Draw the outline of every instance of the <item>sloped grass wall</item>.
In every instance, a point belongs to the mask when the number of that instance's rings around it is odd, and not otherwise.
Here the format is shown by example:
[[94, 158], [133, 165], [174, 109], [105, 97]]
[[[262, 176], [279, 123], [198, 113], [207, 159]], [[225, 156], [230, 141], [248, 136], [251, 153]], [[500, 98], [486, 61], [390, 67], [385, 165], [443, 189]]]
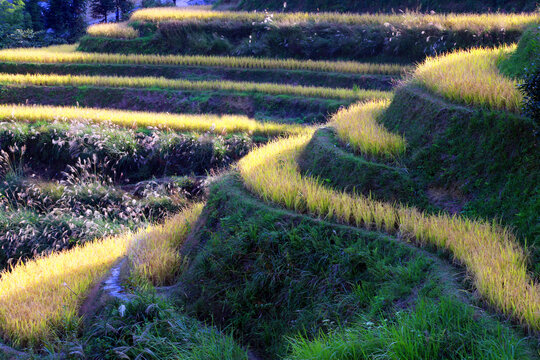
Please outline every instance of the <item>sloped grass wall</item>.
[[178, 54], [195, 54], [287, 58], [321, 60], [361, 60], [365, 58], [406, 62], [419, 61], [426, 57], [457, 49], [469, 48], [475, 46], [493, 46], [517, 42], [523, 31], [517, 28], [507, 29], [498, 28], [477, 30], [472, 29], [440, 29], [434, 26], [424, 25], [409, 27], [399, 24], [386, 24], [353, 25], [324, 23], [276, 24], [222, 20], [200, 21], [185, 20], [162, 22], [158, 24], [134, 22], [130, 25], [140, 30], [141, 37], [127, 40], [113, 38], [85, 36], [80, 40], [79, 50], [90, 52], [115, 53]]
[[513, 113], [470, 108], [450, 104], [409, 84], [398, 89], [390, 106], [381, 118], [382, 123], [392, 132], [403, 134], [408, 144], [408, 152], [404, 160], [410, 171], [422, 181], [426, 187], [440, 187], [456, 190], [467, 202], [464, 212], [468, 215], [499, 219], [505, 224], [516, 228], [519, 237], [530, 248], [532, 268], [538, 277], [540, 273], [540, 225], [538, 221], [540, 206], [538, 195], [540, 191], [540, 150], [538, 146], [538, 125], [531, 120]]

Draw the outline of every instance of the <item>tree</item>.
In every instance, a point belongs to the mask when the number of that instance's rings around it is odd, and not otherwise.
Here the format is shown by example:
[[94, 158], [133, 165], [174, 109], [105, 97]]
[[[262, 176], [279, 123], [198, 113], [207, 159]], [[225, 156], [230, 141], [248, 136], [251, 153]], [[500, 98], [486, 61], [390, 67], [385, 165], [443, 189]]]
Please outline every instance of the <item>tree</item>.
[[130, 0], [114, 0], [115, 9], [116, 13], [116, 22], [119, 22], [121, 19], [121, 14], [123, 18], [123, 15], [129, 12], [133, 9], [134, 5]]
[[29, 17], [30, 23], [31, 21], [30, 27], [35, 31], [40, 31], [44, 29], [43, 13], [42, 8], [39, 3], [39, 0], [26, 0], [24, 9], [26, 13]]
[[24, 27], [24, 4], [23, 0], [0, 0], [0, 24], [19, 28]]
[[91, 13], [92, 17], [96, 18], [100, 18], [103, 17], [103, 22], [107, 22], [107, 17], [110, 12], [114, 11], [115, 7], [115, 0], [91, 0], [90, 5]]
[[47, 27], [55, 31], [58, 35], [62, 35], [69, 40], [74, 40], [84, 33], [86, 26], [85, 22], [86, 0], [49, 0], [48, 8], [45, 12], [45, 18]]

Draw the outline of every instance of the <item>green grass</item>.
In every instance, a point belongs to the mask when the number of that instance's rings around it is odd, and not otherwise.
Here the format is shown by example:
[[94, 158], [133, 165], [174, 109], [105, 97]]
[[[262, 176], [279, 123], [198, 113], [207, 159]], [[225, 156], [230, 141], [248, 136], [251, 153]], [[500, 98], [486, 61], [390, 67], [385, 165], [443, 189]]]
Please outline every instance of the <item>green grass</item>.
[[327, 334], [322, 334], [312, 340], [304, 336], [291, 339], [292, 354], [288, 359], [295, 360], [329, 360], [333, 359], [348, 360], [381, 358], [390, 359], [481, 359], [489, 360], [510, 359], [530, 359], [534, 356], [514, 333], [503, 327], [494, 319], [481, 317], [473, 308], [451, 298], [444, 297], [438, 302], [422, 298], [413, 310], [398, 312], [394, 318], [384, 318], [374, 322], [364, 318], [353, 326]]
[[498, 64], [499, 68], [505, 75], [516, 78], [521, 78], [532, 72], [534, 68], [540, 66], [540, 25], [534, 25], [524, 33], [519, 42], [516, 49], [505, 58], [501, 59]]
[[[287, 339], [317, 339], [322, 333], [331, 334], [354, 325], [359, 318], [375, 331], [386, 324], [390, 330], [402, 330], [402, 326], [392, 326], [393, 319], [403, 319], [399, 325], [414, 325], [414, 332], [403, 329], [406, 346], [413, 347], [419, 334], [429, 333], [418, 341], [416, 350], [428, 344], [424, 352], [436, 359], [437, 355], [455, 352], [466, 358], [481, 358], [499, 349], [514, 349], [517, 354], [532, 354], [531, 346], [521, 335], [498, 321], [487, 317], [472, 306], [458, 303], [469, 296], [461, 290], [454, 270], [435, 257], [379, 233], [360, 230], [317, 220], [265, 204], [245, 191], [238, 179], [230, 175], [213, 184], [204, 214], [205, 226], [195, 234], [194, 241], [185, 251], [190, 255], [192, 265], [181, 278], [182, 287], [177, 292], [189, 314], [230, 328], [236, 337], [263, 356], [312, 359], [293, 348]], [[383, 332], [373, 345], [380, 356], [387, 349], [385, 345], [400, 336], [388, 337]], [[347, 346], [366, 347], [371, 341], [347, 339]], [[326, 352], [341, 360], [335, 347]], [[316, 359], [326, 359], [315, 351], [309, 355]], [[411, 359], [416, 357], [396, 356], [395, 359]], [[447, 295], [459, 300], [447, 300]]]
[[[156, 360], [167, 359], [206, 360], [248, 360], [247, 352], [238, 345], [231, 336], [216, 329], [198, 322], [184, 314], [170, 302], [150, 294], [142, 294], [135, 299], [124, 304], [114, 303], [110, 305], [100, 314], [99, 318], [93, 319], [85, 336], [78, 342], [73, 343], [65, 342], [64, 346], [66, 350], [77, 348], [77, 353], [87, 359], [122, 358]], [[124, 306], [124, 310], [120, 312], [120, 306]]]

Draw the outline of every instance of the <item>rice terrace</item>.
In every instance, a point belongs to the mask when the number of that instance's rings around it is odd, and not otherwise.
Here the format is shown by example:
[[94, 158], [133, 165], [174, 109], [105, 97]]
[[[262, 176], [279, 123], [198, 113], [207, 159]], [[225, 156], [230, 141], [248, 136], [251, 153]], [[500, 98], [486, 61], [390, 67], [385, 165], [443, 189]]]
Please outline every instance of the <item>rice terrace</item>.
[[452, 1], [404, 0], [213, 0], [0, 0], [0, 359], [203, 359], [290, 360], [540, 359], [540, 4], [533, 0]]

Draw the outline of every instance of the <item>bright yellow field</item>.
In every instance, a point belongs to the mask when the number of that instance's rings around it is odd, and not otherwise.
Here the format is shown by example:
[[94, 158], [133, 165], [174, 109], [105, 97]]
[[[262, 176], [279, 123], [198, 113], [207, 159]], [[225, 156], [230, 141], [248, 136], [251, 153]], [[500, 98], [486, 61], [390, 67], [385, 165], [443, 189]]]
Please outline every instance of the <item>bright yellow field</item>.
[[97, 241], [62, 252], [38, 258], [16, 266], [12, 269], [0, 273], [0, 333], [3, 338], [8, 338], [17, 346], [31, 346], [40, 344], [55, 337], [54, 331], [67, 327], [76, 327], [79, 321], [78, 310], [88, 291], [108, 272], [112, 265], [116, 261], [126, 253], [131, 236], [125, 235]]
[[124, 23], [106, 23], [102, 24], [96, 24], [88, 27], [87, 32], [90, 35], [96, 37], [102, 36], [105, 37], [123, 39], [130, 39], [135, 38], [139, 36], [139, 32], [133, 28], [128, 26]]
[[113, 110], [71, 107], [39, 106], [13, 105], [0, 105], [0, 121], [19, 121], [32, 122], [45, 121], [49, 122], [58, 121], [88, 120], [98, 123], [110, 123], [126, 127], [154, 127], [182, 132], [192, 132], [201, 133], [208, 132], [220, 134], [233, 133], [247, 133], [265, 136], [276, 136], [288, 134], [298, 134], [306, 132], [306, 128], [298, 125], [292, 125], [267, 122], [259, 122], [244, 116], [232, 115], [228, 116], [206, 115], [191, 115]]
[[364, 228], [381, 230], [397, 236], [406, 241], [412, 241], [418, 244], [432, 244], [450, 251], [459, 262], [465, 265], [472, 276], [476, 287], [487, 301], [505, 313], [514, 317], [530, 328], [540, 331], [540, 287], [527, 274], [525, 256], [512, 234], [496, 225], [445, 215], [426, 215], [412, 208], [400, 207], [366, 198], [332, 190], [327, 188], [315, 179], [301, 175], [296, 164], [296, 158], [303, 150], [311, 138], [309, 134], [279, 140], [253, 151], [241, 160], [238, 167], [246, 186], [265, 200], [279, 204], [291, 210]]
[[391, 97], [389, 92], [374, 90], [360, 90], [338, 89], [319, 87], [283, 85], [278, 84], [224, 81], [195, 81], [171, 79], [160, 77], [127, 77], [105, 76], [64, 75], [26, 74], [12, 74], [0, 73], [0, 84], [13, 85], [63, 86], [95, 86], [137, 88], [150, 88], [203, 91], [211, 90], [222, 91], [257, 92], [275, 95], [286, 95], [324, 98], [365, 100], [370, 99], [383, 99]]
[[184, 258], [179, 254], [179, 250], [186, 239], [196, 221], [203, 210], [204, 204], [198, 203], [184, 210], [170, 219], [166, 221], [163, 225], [155, 226], [148, 232], [137, 235], [128, 253], [131, 271], [130, 275], [135, 283], [148, 282], [155, 286], [172, 285], [183, 268]]
[[514, 112], [519, 112], [523, 98], [517, 87], [517, 81], [501, 74], [497, 67], [498, 61], [515, 50], [515, 46], [506, 46], [495, 49], [476, 49], [459, 51], [443, 56], [428, 59], [418, 67], [414, 74], [414, 80], [421, 84], [430, 90], [452, 101], [464, 104]]
[[135, 11], [129, 21], [154, 21], [158, 22], [172, 20], [211, 20], [224, 19], [230, 21], [261, 22], [268, 18], [272, 22], [283, 24], [291, 24], [311, 22], [320, 23], [356, 24], [360, 25], [371, 24], [384, 26], [385, 24], [402, 25], [409, 28], [422, 26], [456, 30], [461, 30], [465, 29], [473, 31], [500, 29], [504, 28], [506, 30], [522, 29], [539, 20], [539, 15], [535, 13], [525, 14], [455, 14], [427, 15], [411, 12], [397, 15], [371, 14], [312, 13], [282, 13], [278, 12], [267, 14], [263, 12], [235, 12], [225, 11], [191, 10], [176, 8], [150, 8]]
[[335, 128], [340, 139], [347, 144], [357, 153], [370, 156], [392, 158], [396, 158], [405, 152], [406, 144], [403, 137], [389, 132], [381, 125], [377, 121], [377, 116], [383, 112], [389, 105], [389, 101], [382, 100], [356, 104], [335, 114], [330, 121], [330, 125]]
[[45, 48], [21, 48], [0, 50], [0, 61], [5, 62], [57, 63], [112, 64], [153, 65], [168, 65], [235, 68], [250, 69], [268, 69], [301, 70], [323, 72], [335, 72], [361, 74], [401, 75], [413, 67], [395, 64], [364, 63], [349, 61], [323, 61], [284, 59], [271, 59], [243, 57], [193, 56], [165, 55], [131, 55], [76, 52], [76, 45], [64, 45]]

